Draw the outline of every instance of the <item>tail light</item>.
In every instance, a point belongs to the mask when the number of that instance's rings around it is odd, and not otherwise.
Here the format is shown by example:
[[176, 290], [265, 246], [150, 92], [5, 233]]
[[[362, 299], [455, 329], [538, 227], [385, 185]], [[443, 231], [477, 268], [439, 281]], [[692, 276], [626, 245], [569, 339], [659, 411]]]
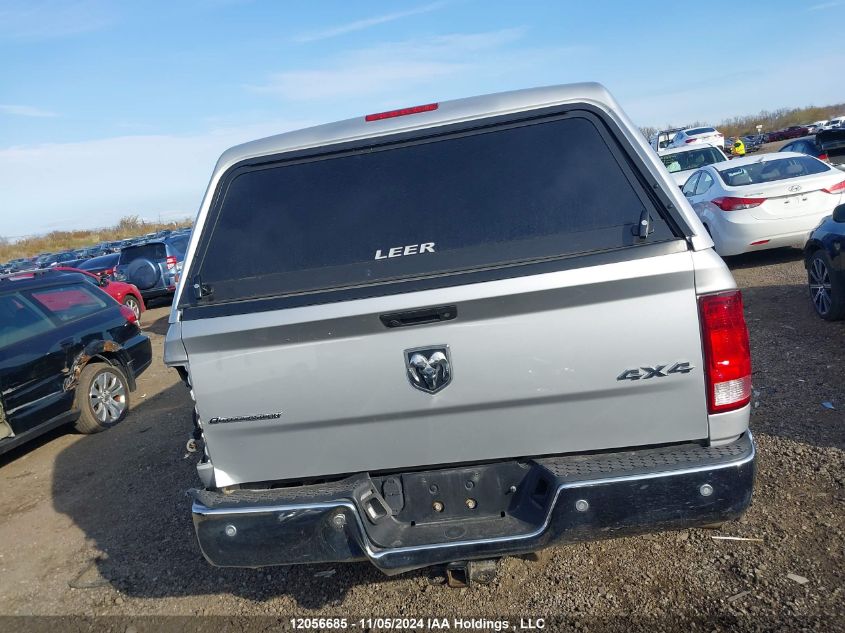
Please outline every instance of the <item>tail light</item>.
[[685, 140], [685, 144], [687, 144], [694, 143], [697, 139], [692, 138], [690, 139]]
[[821, 190], [825, 192], [831, 194], [845, 192], [845, 181], [842, 181], [830, 187]]
[[176, 266], [177, 262], [177, 258], [174, 256], [167, 256], [166, 259], [166, 266], [168, 270], [173, 270]]
[[726, 197], [719, 197], [712, 200], [713, 204], [714, 204], [724, 211], [733, 211], [753, 208], [761, 205], [767, 199], [763, 198]]
[[369, 122], [409, 115], [425, 112], [433, 111], [439, 108], [439, 103], [431, 103], [429, 104], [421, 105], [395, 110], [365, 115], [365, 121]]
[[828, 156], [826, 153], [822, 153], [816, 157], [820, 160], [825, 161], [829, 160]]
[[128, 323], [137, 323], [137, 317], [132, 309], [125, 305], [120, 305], [120, 310], [121, 314], [125, 317]]
[[751, 394], [751, 369], [750, 348], [746, 324], [744, 319], [741, 292], [737, 291], [701, 296], [699, 300], [707, 391], [708, 413], [720, 413], [741, 408], [750, 402]]

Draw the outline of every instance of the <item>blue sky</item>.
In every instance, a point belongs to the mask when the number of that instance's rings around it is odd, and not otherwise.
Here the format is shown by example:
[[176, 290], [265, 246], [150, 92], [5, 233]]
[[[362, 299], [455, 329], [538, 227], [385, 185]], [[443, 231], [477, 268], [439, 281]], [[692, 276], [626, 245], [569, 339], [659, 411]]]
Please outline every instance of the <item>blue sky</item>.
[[194, 216], [217, 156], [229, 145], [282, 131], [394, 107], [524, 87], [589, 80], [603, 82], [640, 126], [718, 119], [786, 106], [845, 102], [841, 24], [845, 0], [668, 2], [431, 0], [384, 2], [248, 0], [187, 0], [135, 3], [98, 0], [0, 0], [0, 236], [22, 236], [50, 230], [104, 226], [129, 213], [152, 219]]

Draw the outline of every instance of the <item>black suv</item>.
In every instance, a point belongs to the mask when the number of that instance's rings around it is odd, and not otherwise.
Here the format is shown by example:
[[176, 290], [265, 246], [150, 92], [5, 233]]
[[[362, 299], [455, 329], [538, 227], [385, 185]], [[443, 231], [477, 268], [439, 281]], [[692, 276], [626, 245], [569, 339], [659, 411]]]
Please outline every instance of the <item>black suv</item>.
[[140, 291], [145, 300], [173, 294], [180, 275], [189, 236], [175, 236], [147, 242], [122, 249], [114, 275], [116, 280], [134, 284]]
[[151, 342], [141, 331], [132, 312], [84, 279], [83, 275], [56, 271], [39, 271], [0, 277], [0, 454], [59, 425], [73, 422], [80, 433], [95, 433], [115, 425], [126, 416], [130, 406], [129, 393], [136, 388], [136, 377], [148, 367], [151, 361]]

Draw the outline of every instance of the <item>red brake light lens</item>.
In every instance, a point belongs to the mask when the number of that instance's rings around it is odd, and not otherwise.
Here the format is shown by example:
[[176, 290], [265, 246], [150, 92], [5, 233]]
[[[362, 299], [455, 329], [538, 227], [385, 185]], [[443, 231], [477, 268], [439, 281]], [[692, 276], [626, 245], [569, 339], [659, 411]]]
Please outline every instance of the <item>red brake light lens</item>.
[[440, 105], [437, 103], [429, 103], [431, 104], [420, 105], [407, 108], [365, 115], [365, 121], [369, 122], [409, 115], [437, 110]]
[[720, 413], [741, 408], [751, 401], [751, 364], [749, 339], [743, 312], [742, 296], [739, 290], [711, 295], [706, 295], [699, 298], [706, 380], [708, 409], [709, 413]]
[[747, 209], [759, 206], [767, 200], [763, 198], [723, 197], [718, 197], [711, 202], [724, 211], [731, 211]]
[[845, 180], [844, 180], [828, 188], [825, 188], [821, 190], [830, 194], [845, 192]]
[[120, 310], [121, 314], [125, 317], [128, 323], [137, 323], [137, 318], [135, 314], [132, 309], [125, 305], [120, 305]]
[[175, 268], [177, 263], [177, 258], [174, 256], [167, 256], [166, 259], [166, 265], [168, 270], [171, 270]]
[[828, 155], [825, 153], [823, 153], [817, 156], [818, 159], [823, 161], [827, 161], [828, 159]]
[[698, 139], [691, 138], [686, 140], [685, 139], [685, 144], [688, 144], [693, 143]]

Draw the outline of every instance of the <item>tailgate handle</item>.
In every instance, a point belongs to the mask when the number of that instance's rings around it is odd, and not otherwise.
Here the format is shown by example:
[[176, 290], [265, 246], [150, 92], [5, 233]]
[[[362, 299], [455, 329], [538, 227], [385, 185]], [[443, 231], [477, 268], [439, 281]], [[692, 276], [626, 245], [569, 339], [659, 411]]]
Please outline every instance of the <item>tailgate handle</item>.
[[407, 311], [380, 315], [380, 320], [386, 327], [393, 328], [427, 324], [436, 323], [455, 319], [457, 315], [457, 309], [455, 305], [449, 306], [441, 306]]

